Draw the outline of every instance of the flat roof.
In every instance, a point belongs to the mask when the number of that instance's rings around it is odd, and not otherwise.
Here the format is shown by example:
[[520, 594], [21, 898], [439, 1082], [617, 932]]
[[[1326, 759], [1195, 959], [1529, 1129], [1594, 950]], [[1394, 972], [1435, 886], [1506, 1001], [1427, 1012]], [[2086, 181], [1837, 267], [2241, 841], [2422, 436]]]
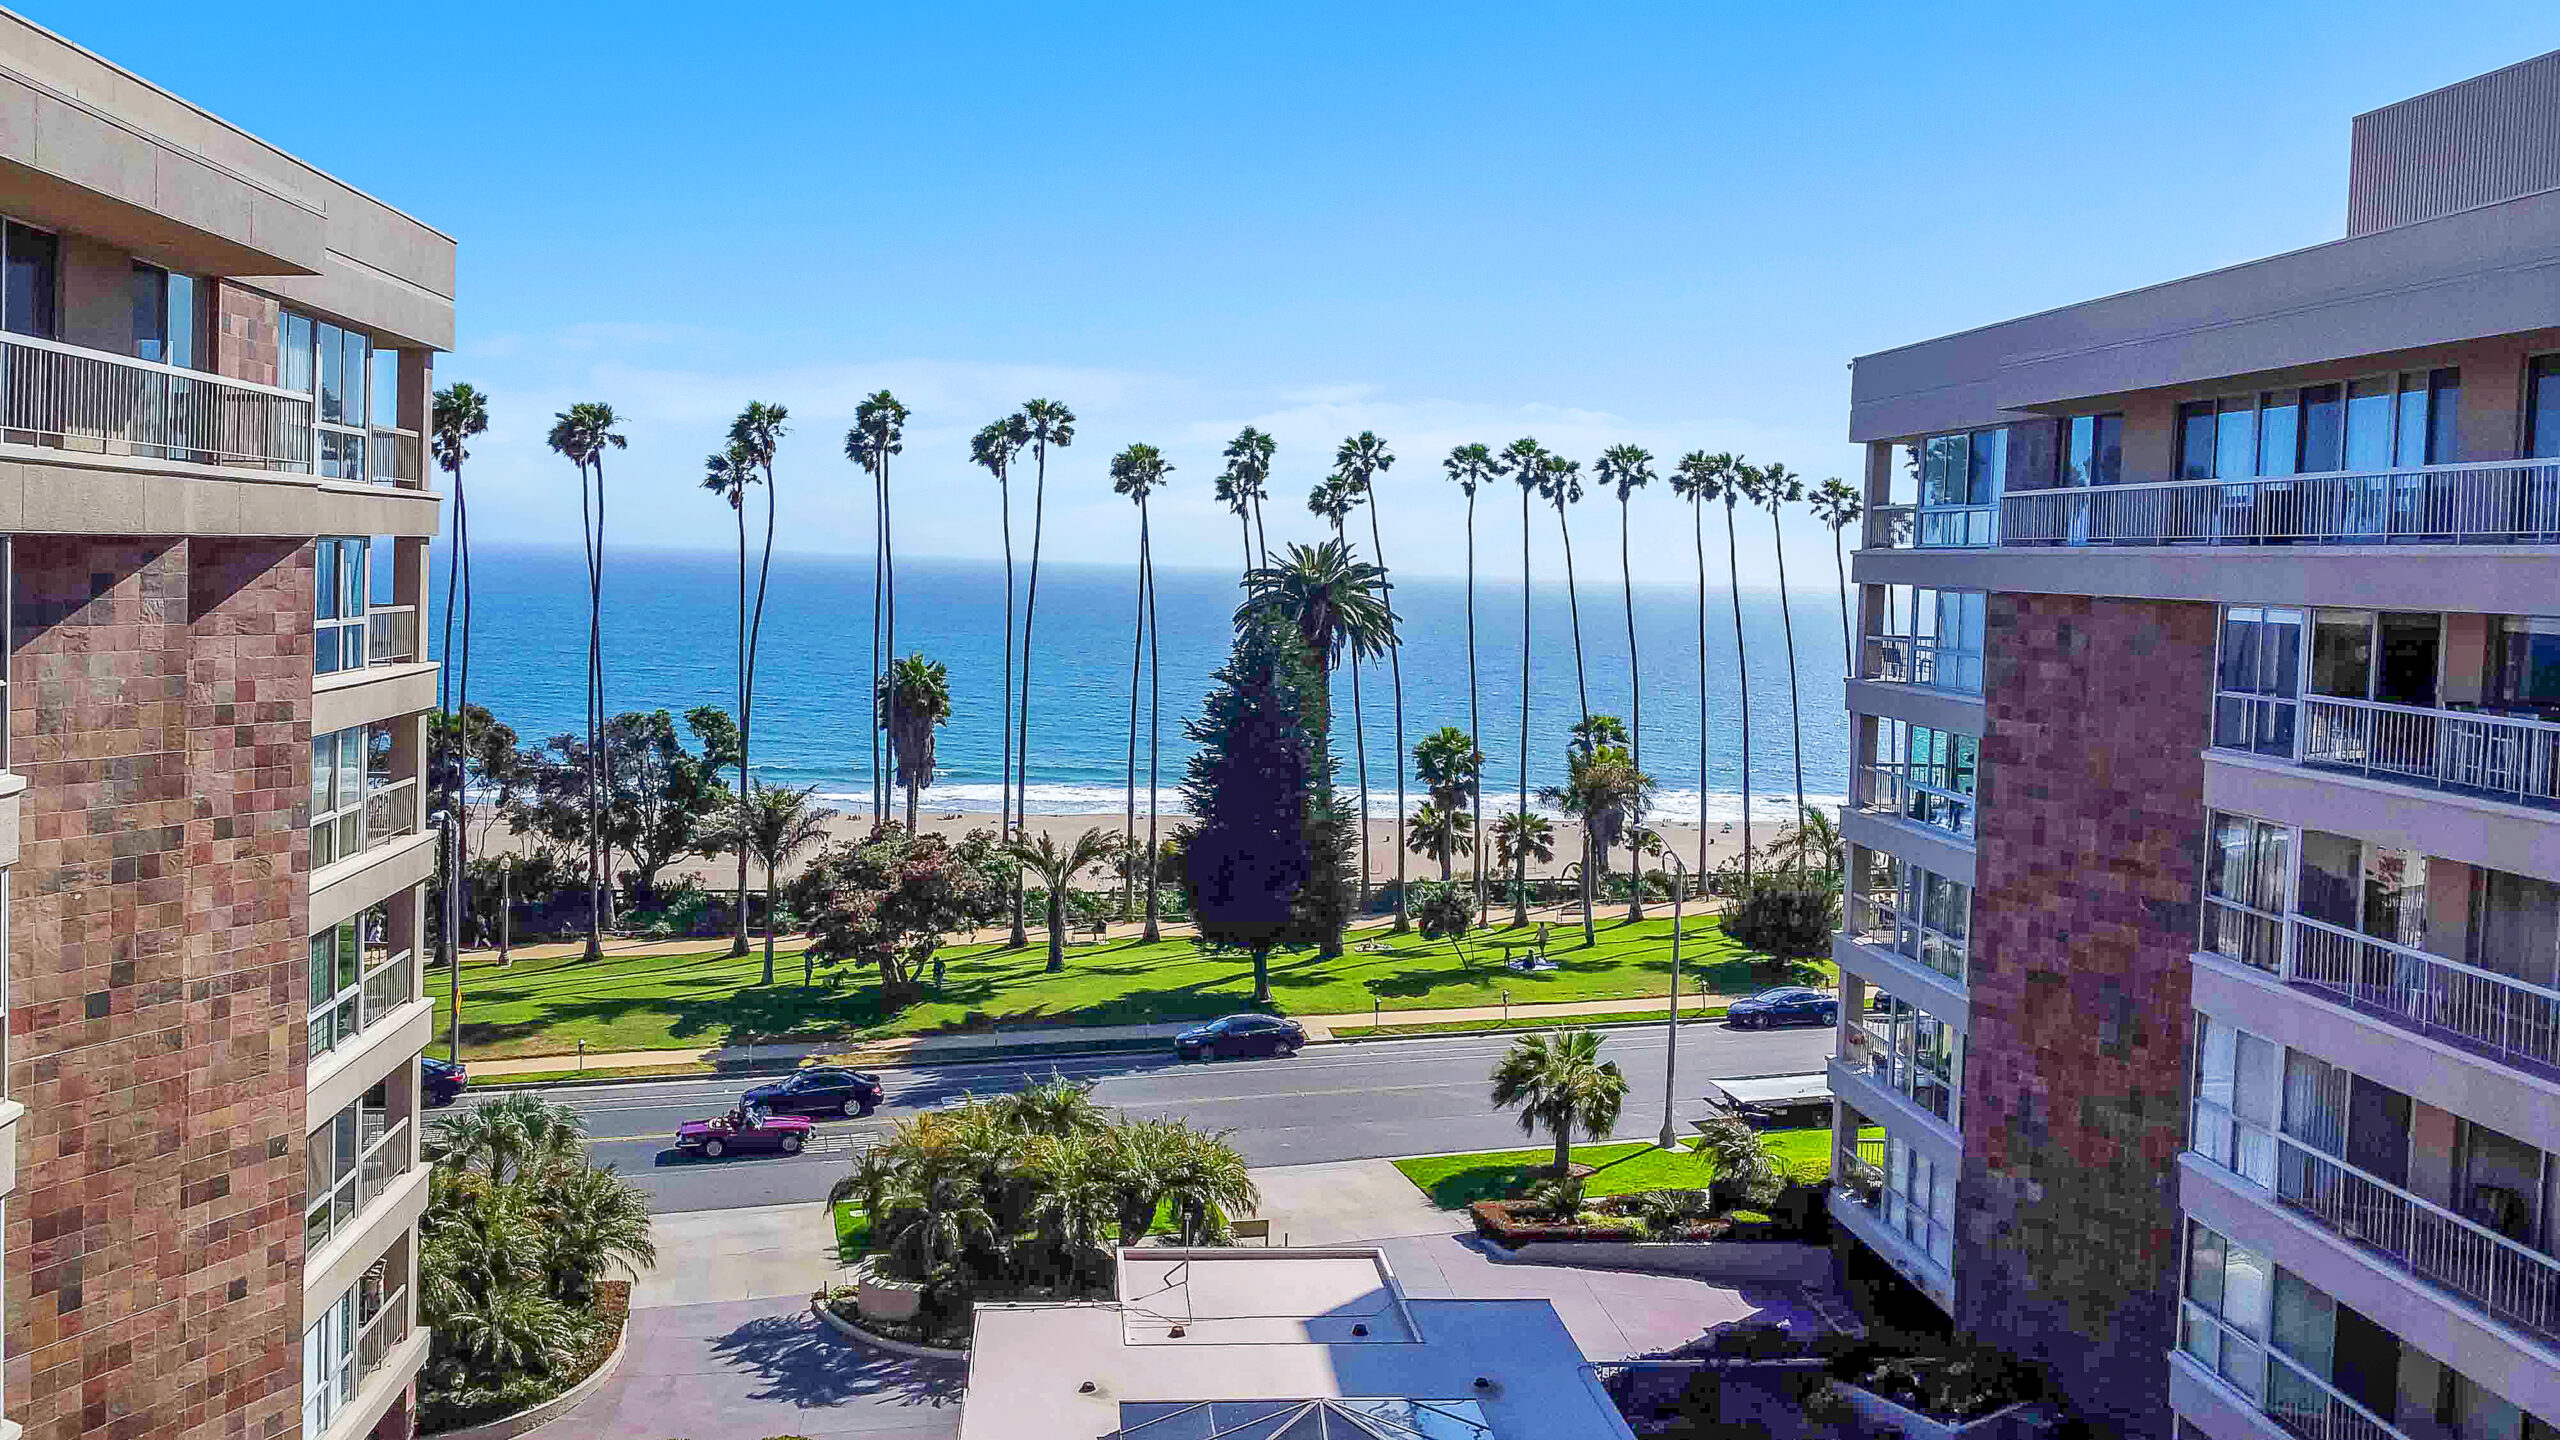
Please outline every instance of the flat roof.
[[1828, 1098], [1832, 1095], [1827, 1072], [1802, 1075], [1760, 1077], [1711, 1081], [1707, 1083], [1708, 1098], [1736, 1105], [1761, 1105], [1810, 1102]]
[[1124, 1338], [1128, 1344], [1180, 1344], [1192, 1339], [1224, 1343], [1415, 1343], [1416, 1338], [1383, 1255], [1375, 1251], [1257, 1252], [1237, 1250], [1175, 1252], [1138, 1250], [1124, 1253], [1118, 1271]]

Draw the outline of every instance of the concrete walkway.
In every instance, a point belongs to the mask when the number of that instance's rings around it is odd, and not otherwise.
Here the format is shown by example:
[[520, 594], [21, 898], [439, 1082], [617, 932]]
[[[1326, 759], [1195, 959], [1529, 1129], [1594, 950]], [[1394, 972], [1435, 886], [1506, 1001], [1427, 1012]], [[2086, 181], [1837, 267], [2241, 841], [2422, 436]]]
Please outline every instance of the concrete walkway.
[[655, 1268], [635, 1281], [631, 1303], [634, 1310], [787, 1298], [801, 1301], [839, 1274], [832, 1222], [827, 1207], [814, 1201], [793, 1204], [664, 1214], [653, 1217], [652, 1228], [660, 1259]]

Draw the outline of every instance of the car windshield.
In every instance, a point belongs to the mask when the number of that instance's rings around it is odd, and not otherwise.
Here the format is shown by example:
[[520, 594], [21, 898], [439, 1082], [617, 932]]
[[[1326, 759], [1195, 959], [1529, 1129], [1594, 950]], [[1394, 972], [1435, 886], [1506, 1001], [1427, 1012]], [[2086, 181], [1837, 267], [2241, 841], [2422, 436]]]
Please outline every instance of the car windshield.
[[1781, 988], [1764, 991], [1753, 997], [1758, 1000], [1772, 1002], [1795, 998], [1803, 992], [1788, 988]]

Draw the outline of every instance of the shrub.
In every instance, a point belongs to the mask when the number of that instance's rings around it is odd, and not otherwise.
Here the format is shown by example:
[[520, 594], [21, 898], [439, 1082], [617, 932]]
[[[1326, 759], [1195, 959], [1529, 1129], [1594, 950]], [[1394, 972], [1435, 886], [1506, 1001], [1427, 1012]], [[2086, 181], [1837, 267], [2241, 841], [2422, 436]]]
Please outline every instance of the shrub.
[[1800, 886], [1785, 876], [1757, 876], [1724, 911], [1720, 922], [1725, 933], [1746, 947], [1783, 961], [1815, 958], [1828, 954], [1831, 937], [1839, 923], [1839, 900], [1836, 890], [1814, 883]]

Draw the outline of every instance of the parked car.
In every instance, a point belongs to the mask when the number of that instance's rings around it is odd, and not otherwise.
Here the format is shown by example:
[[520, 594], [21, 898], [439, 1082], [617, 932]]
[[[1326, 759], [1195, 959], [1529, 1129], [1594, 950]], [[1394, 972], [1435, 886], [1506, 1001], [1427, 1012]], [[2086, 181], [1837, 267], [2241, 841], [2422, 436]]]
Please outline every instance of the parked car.
[[785, 1079], [751, 1088], [742, 1096], [742, 1102], [776, 1114], [870, 1115], [882, 1102], [885, 1090], [877, 1075], [835, 1067], [813, 1067], [796, 1072]]
[[432, 1106], [444, 1106], [459, 1098], [467, 1086], [467, 1070], [465, 1066], [430, 1056], [421, 1055], [421, 1083], [425, 1101]]
[[679, 1127], [673, 1140], [678, 1149], [715, 1159], [733, 1151], [796, 1154], [804, 1148], [814, 1125], [802, 1117], [773, 1116], [755, 1106], [743, 1106], [710, 1120], [689, 1121]]
[[1292, 1019], [1244, 1012], [1226, 1016], [1180, 1033], [1174, 1042], [1177, 1058], [1210, 1060], [1255, 1055], [1294, 1055], [1306, 1042], [1304, 1027]]
[[1836, 1023], [1838, 1012], [1837, 996], [1823, 990], [1791, 986], [1770, 989], [1732, 1003], [1727, 1012], [1728, 1022], [1740, 1028], [1766, 1028], [1779, 1025], [1802, 1024], [1830, 1025]]

